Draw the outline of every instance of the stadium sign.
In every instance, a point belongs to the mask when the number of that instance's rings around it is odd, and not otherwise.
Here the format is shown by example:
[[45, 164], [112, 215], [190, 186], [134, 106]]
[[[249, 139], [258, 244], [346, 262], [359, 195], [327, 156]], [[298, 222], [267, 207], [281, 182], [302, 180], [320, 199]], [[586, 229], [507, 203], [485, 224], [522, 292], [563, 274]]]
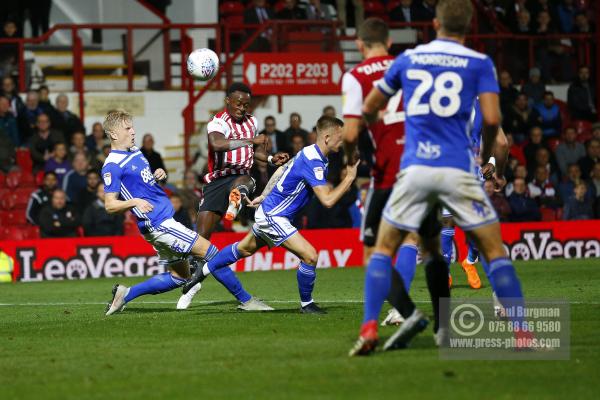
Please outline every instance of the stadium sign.
[[[12, 277], [13, 281], [32, 282], [47, 280], [69, 280], [108, 277], [135, 277], [158, 274], [164, 271], [164, 267], [159, 265], [155, 250], [141, 237], [111, 237], [52, 239], [0, 242], [0, 248], [14, 263]], [[317, 266], [321, 268], [357, 266], [362, 264], [362, 248], [355, 246], [358, 242], [358, 231], [351, 229], [340, 230], [316, 230], [303, 232], [310, 242], [323, 244], [318, 247], [319, 258]], [[298, 266], [299, 260], [291, 253], [282, 248], [266, 249], [231, 266], [235, 271], [255, 271], [292, 269]], [[243, 233], [224, 233], [212, 235], [211, 240], [219, 249], [244, 237]]]
[[[132, 277], [150, 275], [164, 272], [164, 268], [159, 265], [154, 249], [141, 237], [111, 237], [52, 239], [0, 242], [0, 250], [14, 265], [12, 276], [13, 281], [32, 282], [46, 280], [66, 280], [108, 277]], [[600, 258], [600, 232], [597, 221], [550, 222], [502, 224], [502, 234], [506, 250], [513, 260], [535, 260], [559, 258]], [[337, 268], [363, 265], [363, 254], [358, 229], [338, 229], [334, 230], [308, 230], [301, 233], [318, 249], [318, 268]], [[293, 254], [282, 248], [264, 248], [259, 252], [230, 266], [237, 272], [284, 270], [296, 268], [299, 261]], [[243, 238], [244, 233], [221, 233], [212, 235], [211, 240], [219, 249]], [[464, 233], [457, 229], [455, 240], [459, 255], [458, 259], [463, 259], [467, 253]]]
[[344, 61], [342, 53], [244, 53], [243, 74], [245, 83], [251, 87], [253, 94], [260, 95], [300, 95], [339, 94], [341, 80], [344, 70]]

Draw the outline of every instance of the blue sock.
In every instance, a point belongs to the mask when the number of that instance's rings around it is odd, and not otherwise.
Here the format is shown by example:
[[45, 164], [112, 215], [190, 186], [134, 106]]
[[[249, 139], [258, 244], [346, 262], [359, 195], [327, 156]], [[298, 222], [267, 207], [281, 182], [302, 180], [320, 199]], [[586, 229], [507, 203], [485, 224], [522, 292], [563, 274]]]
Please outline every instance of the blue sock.
[[378, 319], [381, 308], [390, 291], [391, 283], [392, 260], [391, 257], [378, 253], [374, 253], [370, 258], [365, 277], [364, 300], [364, 316], [363, 323]]
[[225, 267], [236, 262], [241, 258], [237, 250], [237, 246], [238, 242], [227, 246], [222, 249], [215, 255], [212, 258], [208, 263], [207, 266], [210, 272], [213, 273], [217, 270]]
[[455, 228], [454, 227], [450, 228], [443, 228], [441, 232], [441, 248], [442, 254], [448, 266], [450, 266], [452, 257], [453, 247], [453, 240], [455, 233]]
[[244, 303], [251, 299], [252, 296], [244, 289], [241, 283], [234, 272], [228, 267], [220, 268], [212, 273], [215, 279], [219, 282], [233, 295], [234, 295], [239, 302]]
[[416, 271], [416, 262], [418, 250], [416, 246], [412, 245], [402, 245], [398, 251], [395, 266], [395, 268], [401, 276], [402, 278], [407, 292], [410, 292], [410, 288]]
[[316, 266], [314, 266], [301, 262], [298, 268], [297, 273], [297, 278], [298, 286], [301, 302], [304, 305], [312, 301], [312, 294], [316, 278]]
[[147, 280], [131, 287], [125, 299], [126, 303], [140, 296], [148, 294], [153, 294], [153, 295], [170, 291], [185, 284], [185, 280], [175, 277], [169, 272], [165, 272], [160, 274], [153, 276]]
[[[524, 307], [524, 301], [520, 283], [515, 270], [510, 259], [503, 257], [494, 259], [490, 262], [486, 272], [489, 272], [490, 282], [497, 296], [504, 307], [514, 310], [518, 307]], [[510, 318], [512, 322], [521, 323], [523, 317], [517, 317], [515, 312], [510, 312]]]
[[[236, 275], [228, 266], [234, 263], [240, 259], [239, 253], [237, 251], [237, 246], [238, 242], [234, 243], [234, 244], [226, 246], [209, 260], [207, 266], [214, 278], [224, 286], [231, 294], [235, 296], [237, 300], [243, 303], [250, 300], [251, 296], [243, 287]], [[210, 251], [206, 251], [208, 256]]]
[[472, 264], [476, 263], [477, 260], [479, 256], [479, 251], [473, 242], [469, 240], [468, 243], [468, 252], [467, 261]]

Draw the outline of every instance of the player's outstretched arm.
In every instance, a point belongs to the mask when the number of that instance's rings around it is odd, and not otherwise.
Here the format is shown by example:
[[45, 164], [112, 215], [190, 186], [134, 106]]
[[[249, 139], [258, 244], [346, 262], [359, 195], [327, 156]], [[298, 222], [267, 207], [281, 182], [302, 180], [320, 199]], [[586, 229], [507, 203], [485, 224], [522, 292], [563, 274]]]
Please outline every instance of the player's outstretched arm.
[[219, 152], [233, 150], [242, 147], [250, 145], [264, 145], [264, 139], [263, 135], [260, 135], [251, 139], [227, 139], [222, 133], [218, 132], [209, 132], [208, 137], [209, 144], [213, 151]]
[[145, 213], [152, 211], [153, 205], [147, 201], [139, 198], [135, 198], [128, 200], [123, 201], [118, 199], [118, 193], [114, 192], [105, 193], [105, 209], [109, 214], [118, 213], [122, 213], [137, 207], [140, 212]]
[[361, 161], [359, 159], [355, 164], [346, 166], [347, 174], [340, 184], [333, 189], [326, 185], [314, 186], [313, 190], [315, 194], [324, 207], [329, 208], [333, 207], [339, 200], [349, 189], [355, 180], [357, 172], [357, 167]]
[[279, 167], [273, 174], [269, 180], [262, 193], [257, 197], [251, 201], [248, 201], [248, 206], [252, 208], [257, 208], [267, 195], [271, 192], [273, 188], [277, 183], [284, 172], [286, 168], [287, 164], [289, 164], [291, 160], [289, 160], [286, 164]]
[[365, 118], [366, 122], [370, 124], [376, 122], [378, 118], [379, 112], [386, 104], [389, 98], [376, 87], [374, 87], [368, 95], [365, 100], [362, 109], [363, 117]]

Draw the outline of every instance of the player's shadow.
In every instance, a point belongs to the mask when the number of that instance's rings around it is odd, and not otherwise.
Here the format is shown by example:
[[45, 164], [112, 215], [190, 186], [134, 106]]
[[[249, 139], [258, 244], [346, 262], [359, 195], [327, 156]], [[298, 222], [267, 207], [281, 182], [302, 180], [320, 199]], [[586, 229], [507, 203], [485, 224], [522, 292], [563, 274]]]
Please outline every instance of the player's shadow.
[[177, 312], [178, 310], [174, 308], [164, 307], [165, 308], [151, 307], [152, 308], [147, 307], [139, 308], [127, 307], [126, 311], [124, 312], [141, 313], [154, 313], [161, 312], [159, 313], [173, 312]]

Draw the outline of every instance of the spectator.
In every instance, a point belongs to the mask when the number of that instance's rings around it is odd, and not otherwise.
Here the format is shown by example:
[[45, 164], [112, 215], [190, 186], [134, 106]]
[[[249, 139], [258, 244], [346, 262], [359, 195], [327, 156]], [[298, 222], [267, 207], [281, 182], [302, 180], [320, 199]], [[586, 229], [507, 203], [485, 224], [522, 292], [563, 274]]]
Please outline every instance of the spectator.
[[562, 0], [560, 4], [557, 7], [558, 24], [561, 32], [565, 33], [569, 33], [573, 32], [574, 28], [574, 18], [577, 10], [573, 4], [575, 2], [572, 0]]
[[154, 145], [154, 140], [152, 134], [148, 133], [143, 136], [142, 142], [142, 146], [141, 151], [145, 158], [148, 160], [151, 171], [153, 173], [160, 168], [167, 171], [160, 153], [156, 152], [153, 147]]
[[43, 113], [43, 109], [39, 105], [39, 96], [38, 92], [34, 90], [30, 90], [26, 96], [25, 106], [19, 114], [17, 119], [21, 136], [21, 143], [25, 143], [34, 135], [38, 118]]
[[526, 159], [523, 150], [524, 149], [520, 146], [515, 144], [514, 141], [513, 135], [509, 133], [506, 134], [506, 135], [509, 148], [509, 158], [512, 158], [518, 161], [516, 163], [525, 165], [526, 163]]
[[589, 179], [591, 171], [593, 167], [596, 163], [600, 162], [600, 139], [594, 138], [587, 142], [586, 151], [586, 155], [579, 160], [579, 164], [581, 171], [581, 175], [583, 179]]
[[389, 15], [392, 22], [403, 22], [410, 23], [416, 21], [415, 17], [417, 16], [417, 5], [411, 0], [400, 0], [399, 4], [391, 10]]
[[175, 212], [173, 216], [174, 219], [190, 229], [193, 229], [193, 225], [192, 225], [188, 210], [183, 206], [183, 202], [181, 197], [176, 193], [172, 193], [169, 197], [170, 200]]
[[594, 218], [593, 207], [593, 201], [586, 195], [587, 189], [586, 185], [582, 180], [575, 185], [574, 195], [569, 198], [565, 205], [563, 216], [563, 220], [588, 220]]
[[328, 116], [334, 118], [336, 117], [336, 110], [333, 105], [328, 105], [323, 108], [322, 113], [323, 116]]
[[548, 170], [542, 166], [538, 166], [535, 170], [535, 175], [533, 180], [528, 185], [528, 191], [531, 198], [535, 199], [540, 207], [546, 207], [554, 209], [560, 208], [561, 204], [561, 201], [553, 184], [550, 182], [549, 177]]
[[527, 167], [529, 167], [535, 163], [535, 154], [539, 148], [547, 148], [543, 136], [543, 132], [539, 126], [534, 126], [529, 133], [529, 139], [527, 143], [523, 148], [523, 152], [526, 160]]
[[535, 109], [539, 115], [541, 120], [540, 124], [545, 138], [554, 138], [559, 136], [561, 131], [561, 123], [562, 125], [560, 110], [559, 106], [555, 102], [554, 94], [550, 91], [546, 91], [543, 96], [543, 103], [535, 105]]
[[64, 138], [61, 132], [51, 129], [50, 118], [45, 114], [40, 114], [37, 118], [37, 130], [29, 141], [29, 146], [33, 163], [33, 167], [34, 171], [40, 170], [44, 167], [46, 160], [52, 157], [52, 151], [56, 143], [60, 142], [64, 142]]
[[513, 31], [518, 34], [524, 34], [524, 35], [532, 33], [531, 20], [531, 14], [526, 10], [524, 9], [516, 14], [516, 22], [514, 26]]
[[[274, 11], [266, 4], [266, 0], [253, 0], [253, 6], [247, 8], [244, 12], [244, 24], [253, 24], [257, 25], [265, 23], [269, 20], [275, 19]], [[252, 51], [263, 52], [272, 50], [271, 49], [270, 37], [271, 33], [269, 29], [260, 35], [253, 43], [250, 49]], [[248, 34], [252, 34], [252, 30], [248, 30]]]
[[309, 2], [306, 6], [306, 15], [308, 20], [313, 20], [330, 21], [334, 19], [334, 15], [331, 12], [330, 8], [325, 5], [321, 5], [321, 0], [309, 0]]
[[534, 200], [528, 196], [525, 180], [521, 178], [516, 178], [514, 182], [514, 190], [508, 198], [508, 200], [511, 210], [509, 220], [513, 222], [539, 221], [541, 218], [541, 214], [539, 208]]
[[85, 144], [85, 134], [81, 131], [75, 131], [71, 137], [71, 144], [69, 148], [69, 159], [72, 159], [76, 154], [81, 152], [84, 153], [90, 162], [91, 163], [93, 161], [95, 153], [90, 152], [88, 148]]
[[12, 77], [6, 75], [2, 80], [2, 89], [0, 94], [8, 98], [9, 99], [11, 112], [16, 119], [24, 108], [24, 104], [21, 98], [16, 90], [16, 87]]
[[[183, 201], [183, 206], [188, 212], [191, 221], [195, 220], [199, 205], [199, 203], [202, 198], [202, 191], [198, 181], [198, 177], [194, 171], [190, 169], [187, 169], [184, 174], [183, 187], [178, 189], [178, 193]], [[262, 193], [256, 189], [255, 189], [255, 193]]]
[[287, 20], [306, 20], [307, 16], [305, 11], [301, 8], [297, 6], [297, 0], [284, 0], [284, 7], [276, 15], [276, 19]]
[[[345, 35], [348, 27], [348, 17], [346, 4], [349, 0], [336, 0], [337, 8], [338, 20], [342, 23], [341, 30], [341, 35]], [[352, 4], [354, 9], [354, 16], [355, 22], [354, 26], [358, 29], [358, 27], [362, 25], [364, 18], [364, 7], [363, 0], [352, 0]]]
[[495, 192], [493, 182], [490, 180], [486, 180], [484, 183], [484, 189], [498, 215], [500, 221], [508, 221], [511, 211], [510, 206], [508, 202], [502, 193]]
[[415, 21], [430, 22], [435, 18], [435, 9], [437, 4], [437, 0], [422, 0], [417, 6], [415, 13]]
[[52, 105], [49, 98], [49, 90], [47, 86], [45, 85], [41, 85], [38, 90], [39, 96], [39, 106], [43, 109], [44, 113], [48, 115], [52, 115], [55, 113], [56, 109]]
[[7, 133], [6, 134], [1, 126], [0, 129], [0, 172], [8, 172], [14, 166], [15, 162], [15, 147], [12, 141], [9, 137]]
[[44, 171], [47, 172], [53, 172], [56, 174], [58, 181], [58, 185], [61, 186], [64, 177], [72, 168], [71, 163], [67, 157], [67, 151], [65, 143], [61, 142], [57, 142], [54, 146], [51, 157], [45, 162]]
[[[571, 61], [561, 41], [557, 39], [546, 39], [537, 42], [536, 49], [536, 56], [537, 62], [542, 70], [542, 78], [548, 82], [552, 81], [556, 74], [552, 74], [552, 70], [560, 70], [562, 80], [568, 80], [572, 79]], [[551, 15], [548, 11], [540, 11], [536, 18], [537, 26], [534, 33], [541, 36], [551, 35], [557, 33], [553, 23]]]
[[290, 114], [290, 127], [284, 131], [285, 143], [286, 144], [285, 148], [279, 148], [278, 151], [284, 151], [290, 153], [292, 149], [291, 144], [292, 136], [295, 134], [301, 134], [304, 142], [306, 142], [308, 132], [300, 127], [302, 122], [301, 116], [298, 113], [294, 112]]
[[42, 208], [50, 203], [53, 191], [58, 187], [58, 180], [56, 174], [51, 171], [45, 173], [42, 186], [30, 195], [26, 211], [26, 217], [28, 222], [34, 225], [39, 225], [39, 215]]
[[596, 140], [600, 141], [600, 122], [595, 122], [597, 123], [592, 124], [592, 139], [596, 139]]
[[546, 89], [545, 84], [541, 80], [541, 73], [539, 68], [535, 67], [529, 70], [529, 80], [524, 84], [522, 88], [522, 92], [526, 94], [530, 100], [531, 105], [533, 105], [542, 102]]
[[514, 189], [514, 181], [519, 178], [525, 180], [527, 176], [527, 170], [525, 166], [523, 165], [517, 165], [514, 170], [513, 177], [513, 181], [508, 183], [505, 188], [505, 193], [507, 198], [508, 197], [513, 193]]
[[55, 189], [52, 194], [51, 202], [40, 211], [39, 218], [41, 237], [46, 238], [77, 237], [77, 229], [80, 224], [79, 216], [76, 210], [72, 205], [68, 204], [65, 192], [60, 189]]
[[546, 148], [539, 148], [536, 152], [535, 163], [528, 168], [528, 174], [529, 180], [533, 179], [535, 172], [536, 168], [540, 166], [544, 167], [548, 172], [549, 179], [555, 186], [559, 181], [559, 176], [558, 167], [551, 156], [550, 151]]
[[578, 76], [568, 89], [568, 99], [567, 101], [570, 114], [573, 119], [579, 120], [596, 121], [597, 117], [597, 114], [595, 106], [595, 92], [591, 85], [589, 80], [590, 74], [589, 67], [585, 66], [581, 66], [578, 70]]
[[118, 213], [110, 214], [106, 212], [104, 203], [105, 197], [103, 185], [97, 185], [95, 198], [85, 209], [83, 214], [82, 221], [85, 237], [96, 236], [122, 236], [124, 231], [124, 214]]
[[9, 99], [4, 96], [0, 96], [0, 131], [3, 131], [5, 135], [9, 138], [13, 146], [15, 147], [20, 145], [20, 138], [17, 126], [17, 122], [15, 118], [10, 111], [10, 104]]
[[71, 202], [76, 203], [78, 202], [78, 196], [87, 185], [87, 172], [89, 168], [89, 163], [84, 153], [77, 153], [73, 159], [72, 163], [73, 169], [67, 173], [63, 180], [62, 188], [66, 193]]
[[67, 143], [71, 143], [71, 137], [75, 131], [80, 131], [84, 133], [85, 129], [80, 118], [70, 111], [68, 110], [69, 100], [68, 96], [62, 93], [57, 96], [55, 103], [55, 113], [51, 114], [52, 126], [56, 129], [61, 130], [65, 136]]
[[317, 135], [316, 126], [314, 127], [313, 128], [311, 132], [310, 131], [307, 137], [307, 145], [311, 145], [316, 143], [317, 139]]
[[101, 122], [95, 122], [92, 127], [90, 135], [86, 136], [85, 143], [89, 151], [98, 154], [102, 153], [103, 146], [109, 144], [108, 139], [105, 134]]
[[285, 141], [285, 135], [281, 131], [276, 128], [276, 119], [270, 115], [264, 118], [264, 129], [258, 133], [260, 134], [264, 134], [269, 137], [272, 145], [271, 149], [267, 151], [269, 151], [272, 153], [276, 153], [280, 149], [288, 147]]
[[595, 191], [596, 195], [596, 201], [597, 203], [600, 199], [600, 162], [596, 162], [598, 163], [595, 163], [591, 173], [589, 182], [590, 186], [590, 190], [591, 190]]
[[[553, 9], [549, 4], [549, 0], [536, 0], [533, 4], [530, 2], [529, 6], [534, 20], [536, 20], [536, 24], [535, 29], [539, 29], [539, 17], [542, 12], [546, 12], [552, 19], [553, 22], [555, 18], [554, 14]], [[554, 23], [552, 23], [553, 29], [555, 28]]]
[[522, 143], [533, 126], [539, 125], [540, 121], [540, 117], [536, 110], [529, 106], [527, 95], [520, 93], [517, 97], [512, 107], [509, 109], [504, 122], [503, 127], [506, 132], [512, 133], [514, 138], [517, 143]]
[[98, 171], [93, 169], [89, 169], [86, 174], [86, 187], [79, 192], [78, 196], [71, 201], [76, 205], [79, 210], [84, 210], [90, 205], [97, 199], [97, 188], [100, 183], [100, 175]]
[[[566, 200], [573, 196], [575, 188], [578, 183], [582, 181], [581, 170], [578, 164], [570, 164], [568, 168], [568, 173], [565, 179], [561, 182], [559, 186], [560, 194], [561, 198]], [[589, 197], [590, 201], [594, 199], [596, 195], [595, 190], [592, 186], [586, 192], [586, 197]]]
[[[0, 76], [10, 75], [18, 70], [18, 43], [2, 43], [0, 46]], [[0, 35], [0, 39], [9, 39], [17, 37], [17, 27], [14, 21], [8, 20], [3, 23], [3, 30]]]
[[290, 156], [293, 157], [304, 148], [306, 144], [303, 138], [302, 134], [296, 133], [295, 132], [292, 136], [291, 141], [291, 152]]
[[555, 152], [557, 162], [562, 176], [566, 176], [568, 171], [568, 166], [573, 163], [576, 163], [586, 155], [585, 147], [580, 142], [576, 141], [577, 133], [573, 127], [566, 127], [563, 137], [564, 138], [563, 142], [558, 145]]

